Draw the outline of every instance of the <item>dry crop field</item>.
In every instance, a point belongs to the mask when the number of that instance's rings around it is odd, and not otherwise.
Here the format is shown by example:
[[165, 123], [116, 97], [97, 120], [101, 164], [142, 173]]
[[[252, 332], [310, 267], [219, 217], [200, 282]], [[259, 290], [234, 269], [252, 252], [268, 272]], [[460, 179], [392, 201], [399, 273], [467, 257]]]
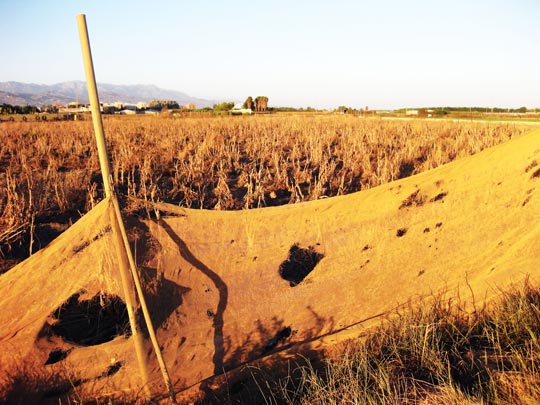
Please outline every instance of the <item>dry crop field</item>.
[[[115, 181], [124, 210], [139, 215], [153, 215], [136, 200], [163, 201], [193, 208], [236, 210], [288, 204], [351, 193], [428, 170], [518, 136], [528, 130], [525, 125], [471, 122], [427, 121], [387, 121], [340, 115], [276, 115], [237, 117], [106, 117], [104, 122]], [[0, 274], [45, 245], [102, 199], [102, 185], [91, 120], [70, 122], [5, 122], [0, 124], [0, 240]]]

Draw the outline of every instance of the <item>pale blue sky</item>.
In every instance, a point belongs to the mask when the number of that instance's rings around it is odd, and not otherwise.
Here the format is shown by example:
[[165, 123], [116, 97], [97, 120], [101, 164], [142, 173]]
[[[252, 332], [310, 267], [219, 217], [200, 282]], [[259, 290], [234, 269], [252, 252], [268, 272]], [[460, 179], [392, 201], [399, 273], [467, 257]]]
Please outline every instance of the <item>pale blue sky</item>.
[[267, 95], [271, 105], [329, 107], [344, 105], [355, 107], [388, 108], [449, 105], [519, 107], [540, 107], [540, 2], [536, 0], [446, 1], [318, 1], [270, 0], [230, 1], [86, 1], [68, 0], [23, 2], [8, 0], [0, 0], [0, 25], [3, 38], [1, 43], [0, 81], [16, 81], [49, 84], [71, 80], [85, 80], [75, 17], [80, 13], [86, 14], [98, 82], [118, 84], [154, 84], [160, 87], [186, 92], [191, 96], [242, 102], [247, 96]]

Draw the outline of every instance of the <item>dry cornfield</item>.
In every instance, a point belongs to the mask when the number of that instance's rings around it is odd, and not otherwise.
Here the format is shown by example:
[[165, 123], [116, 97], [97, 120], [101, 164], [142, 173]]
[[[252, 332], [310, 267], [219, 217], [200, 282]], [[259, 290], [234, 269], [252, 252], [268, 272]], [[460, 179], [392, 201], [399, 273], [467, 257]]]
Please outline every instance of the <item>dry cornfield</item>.
[[[104, 122], [115, 183], [125, 210], [148, 216], [137, 200], [163, 201], [193, 208], [236, 210], [287, 204], [346, 194], [373, 187], [428, 170], [518, 136], [527, 130], [527, 126], [514, 124], [417, 120], [413, 121], [393, 121], [366, 119], [343, 115], [268, 115], [249, 117], [106, 117]], [[102, 186], [92, 124], [87, 120], [72, 122], [12, 122], [0, 124], [0, 187], [4, 190], [0, 197], [0, 273], [42, 247], [102, 199]]]

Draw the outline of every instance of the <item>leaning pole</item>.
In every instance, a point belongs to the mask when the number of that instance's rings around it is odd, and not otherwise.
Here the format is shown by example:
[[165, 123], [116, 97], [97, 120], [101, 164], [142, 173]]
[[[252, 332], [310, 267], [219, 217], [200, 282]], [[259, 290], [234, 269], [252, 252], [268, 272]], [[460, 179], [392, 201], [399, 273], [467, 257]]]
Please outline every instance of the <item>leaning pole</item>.
[[[118, 201], [113, 185], [108, 154], [106, 146], [99, 100], [92, 59], [85, 14], [80, 14], [76, 17], [78, 26], [92, 116], [106, 198], [110, 201], [113, 208], [111, 212], [111, 223], [115, 237], [116, 247], [121, 277], [132, 335], [144, 389], [147, 396], [151, 400], [151, 393], [148, 381], [148, 368], [141, 334], [138, 328], [135, 312], [136, 308], [136, 301], [135, 292], [139, 300], [149, 335], [167, 388], [172, 402], [176, 404], [176, 397], [164, 359], [156, 337], [155, 332], [143, 293], [140, 280], [124, 226]], [[131, 281], [135, 284], [135, 291], [133, 285]]]

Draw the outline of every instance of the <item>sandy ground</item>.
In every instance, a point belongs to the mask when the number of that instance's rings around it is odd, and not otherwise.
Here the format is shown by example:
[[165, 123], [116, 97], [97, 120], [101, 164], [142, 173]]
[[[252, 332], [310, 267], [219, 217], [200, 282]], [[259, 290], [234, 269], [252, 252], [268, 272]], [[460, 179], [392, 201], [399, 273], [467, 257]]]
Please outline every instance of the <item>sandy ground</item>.
[[[479, 304], [498, 295], [504, 287], [530, 277], [534, 282], [539, 279], [540, 227], [540, 131], [535, 131], [476, 155], [409, 178], [350, 195], [287, 206], [234, 212], [190, 210], [164, 204], [155, 207], [161, 211], [160, 220], [125, 219], [157, 334], [179, 401], [209, 398], [226, 383], [242, 396], [242, 365], [251, 364], [260, 369], [298, 356], [315, 357], [335, 344], [360, 335], [387, 312], [410, 301], [418, 302], [441, 291]], [[110, 396], [117, 398], [143, 398], [132, 338], [122, 334], [102, 343], [88, 338], [101, 320], [89, 320], [66, 310], [85, 300], [114, 316], [113, 297], [123, 297], [110, 220], [111, 206], [106, 199], [50, 245], [0, 277], [0, 377], [3, 393], [40, 385], [47, 392], [31, 400], [55, 401], [63, 394], [86, 400]], [[166, 394], [157, 363], [147, 343], [151, 390], [156, 397]], [[64, 375], [69, 375], [71, 383], [66, 386]], [[91, 331], [81, 337], [80, 329]]]

